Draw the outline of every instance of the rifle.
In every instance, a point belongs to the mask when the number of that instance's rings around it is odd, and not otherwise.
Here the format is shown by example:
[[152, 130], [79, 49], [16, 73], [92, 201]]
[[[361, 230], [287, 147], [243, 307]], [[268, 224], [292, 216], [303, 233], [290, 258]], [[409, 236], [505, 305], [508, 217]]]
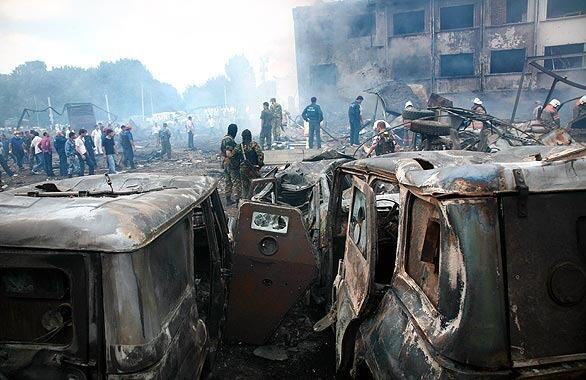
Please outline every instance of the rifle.
[[247, 166], [253, 172], [258, 174], [258, 170], [260, 170], [247, 159], [245, 151], [243, 147], [243, 146], [242, 142], [240, 145], [242, 152], [244, 158], [241, 164], [243, 164]]

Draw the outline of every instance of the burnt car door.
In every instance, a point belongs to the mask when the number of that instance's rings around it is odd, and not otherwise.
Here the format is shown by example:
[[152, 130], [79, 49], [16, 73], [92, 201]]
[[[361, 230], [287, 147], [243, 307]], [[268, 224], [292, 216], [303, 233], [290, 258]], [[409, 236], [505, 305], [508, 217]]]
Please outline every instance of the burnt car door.
[[346, 366], [351, 359], [354, 348], [354, 339], [358, 326], [359, 318], [364, 312], [373, 290], [376, 258], [376, 244], [377, 240], [375, 196], [373, 191], [366, 182], [354, 177], [352, 183], [352, 190], [351, 206], [349, 212], [344, 257], [341, 269], [337, 303], [336, 328], [336, 347], [338, 368]]

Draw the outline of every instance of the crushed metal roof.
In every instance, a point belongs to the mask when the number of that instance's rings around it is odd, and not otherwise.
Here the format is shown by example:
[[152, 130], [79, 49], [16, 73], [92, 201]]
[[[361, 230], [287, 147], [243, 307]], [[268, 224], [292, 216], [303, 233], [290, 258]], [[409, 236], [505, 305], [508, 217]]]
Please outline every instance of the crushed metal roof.
[[345, 164], [345, 168], [355, 168], [361, 171], [374, 172], [395, 178], [398, 182], [419, 194], [438, 197], [454, 195], [469, 196], [484, 196], [517, 191], [517, 184], [513, 173], [513, 169], [519, 169], [522, 173], [529, 192], [548, 192], [578, 190], [586, 190], [586, 147], [556, 147], [528, 146], [526, 147], [516, 147], [506, 151], [491, 154], [467, 151], [428, 151], [395, 153], [378, 157], [359, 160]]
[[[185, 177], [134, 173], [130, 174], [111, 175], [112, 189], [108, 184], [104, 176], [81, 177], [53, 182], [57, 189], [48, 193], [38, 188], [47, 184], [28, 186], [5, 192], [0, 194], [0, 247], [29, 248], [61, 250], [112, 252], [129, 252], [141, 248], [160, 235], [216, 189], [216, 181], [208, 177], [195, 176]], [[70, 196], [76, 193], [80, 196]]]

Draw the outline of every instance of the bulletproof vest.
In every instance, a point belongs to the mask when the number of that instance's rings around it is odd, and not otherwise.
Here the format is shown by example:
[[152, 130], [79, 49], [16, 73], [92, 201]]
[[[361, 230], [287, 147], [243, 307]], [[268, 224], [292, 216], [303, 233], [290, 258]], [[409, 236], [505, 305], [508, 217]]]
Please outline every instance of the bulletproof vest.
[[387, 133], [381, 134], [381, 138], [375, 148], [375, 152], [377, 156], [382, 155], [389, 153], [393, 153], [395, 150], [395, 146], [394, 142], [391, 138]]

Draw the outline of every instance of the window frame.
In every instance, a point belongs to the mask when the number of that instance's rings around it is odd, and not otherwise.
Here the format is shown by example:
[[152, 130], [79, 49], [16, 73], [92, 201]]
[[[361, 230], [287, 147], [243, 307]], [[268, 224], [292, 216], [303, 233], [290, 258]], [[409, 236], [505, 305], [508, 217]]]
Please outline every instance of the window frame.
[[[500, 49], [490, 50], [490, 63], [489, 67], [490, 75], [496, 75], [517, 74], [522, 73], [524, 68], [527, 56], [527, 50], [524, 46], [523, 48], [511, 49]], [[493, 55], [495, 53], [499, 53], [510, 52], [513, 51], [523, 51], [523, 59], [521, 63], [521, 67], [519, 71], [499, 71], [497, 72], [493, 71], [493, 60], [494, 62]]]
[[[441, 6], [439, 9], [439, 23], [438, 32], [451, 32], [461, 30], [465, 30], [472, 29], [476, 27], [476, 7], [474, 3], [465, 3], [467, 4], [451, 5]], [[452, 28], [447, 28], [447, 29], [442, 26], [442, 14], [445, 9], [452, 8], [459, 8], [462, 7], [472, 7], [472, 24], [469, 26], [458, 27]]]
[[[406, 11], [402, 11], [391, 14], [392, 20], [392, 27], [393, 25], [391, 37], [399, 37], [412, 36], [419, 35], [427, 33], [426, 26], [426, 12], [424, 8], [417, 9]], [[423, 27], [421, 31], [406, 33], [396, 33], [396, 25], [395, 17], [400, 15], [413, 14], [416, 13], [422, 13], [422, 25]]]
[[[467, 78], [476, 77], [476, 70], [474, 52], [470, 52], [472, 53], [465, 53], [445, 54], [441, 54], [440, 57], [439, 68], [440, 72], [438, 78], [442, 79], [461, 78]], [[451, 56], [456, 56], [459, 55], [467, 55], [471, 56], [472, 60], [472, 74], [450, 75], [444, 75], [442, 68], [442, 57]]]
[[586, 16], [586, 6], [585, 9], [581, 13], [577, 14], [566, 15], [560, 16], [556, 16], [554, 17], [550, 16], [550, 4], [553, 4], [552, 0], [547, 0], [546, 6], [545, 9], [545, 20], [555, 20], [574, 17], [582, 17]]

